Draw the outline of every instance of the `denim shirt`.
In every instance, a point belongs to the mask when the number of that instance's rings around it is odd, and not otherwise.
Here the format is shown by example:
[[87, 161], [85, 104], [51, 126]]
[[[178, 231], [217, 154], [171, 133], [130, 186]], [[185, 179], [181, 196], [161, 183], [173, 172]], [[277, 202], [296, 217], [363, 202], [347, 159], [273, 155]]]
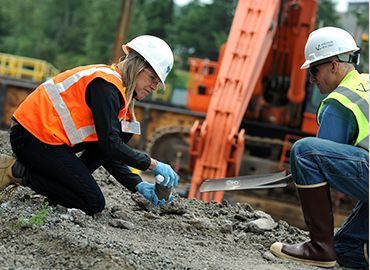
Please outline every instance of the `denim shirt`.
[[319, 116], [319, 120], [321, 124], [318, 131], [317, 136], [318, 138], [327, 139], [338, 143], [349, 144], [354, 144], [358, 130], [357, 122], [353, 113], [338, 102], [334, 100], [330, 100], [323, 105], [322, 112]]

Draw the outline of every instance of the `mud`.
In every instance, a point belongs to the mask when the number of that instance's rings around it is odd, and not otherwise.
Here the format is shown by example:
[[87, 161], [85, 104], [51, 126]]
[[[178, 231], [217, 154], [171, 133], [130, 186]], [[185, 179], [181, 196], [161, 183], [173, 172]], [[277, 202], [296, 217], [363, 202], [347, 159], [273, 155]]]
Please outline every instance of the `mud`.
[[[86, 215], [80, 210], [65, 208], [61, 206], [45, 206], [45, 198], [24, 187], [20, 187], [8, 198], [3, 196], [0, 205], [0, 269], [254, 269], [274, 269], [278, 270], [293, 269], [320, 269], [277, 259], [269, 251], [270, 245], [276, 241], [283, 241], [287, 243], [297, 243], [308, 239], [308, 233], [290, 225], [283, 221], [273, 221], [268, 214], [253, 208], [247, 203], [231, 205], [226, 201], [220, 204], [185, 199], [177, 196], [174, 205], [158, 208], [154, 208], [138, 194], [133, 194], [120, 185], [102, 168], [93, 173], [105, 195], [107, 206], [103, 212], [92, 217]], [[7, 133], [2, 131], [0, 141], [0, 153], [11, 153]], [[45, 213], [44, 224], [35, 224], [39, 221], [33, 217], [40, 217], [41, 213]], [[334, 269], [345, 269], [338, 266]], [[260, 221], [268, 221], [266, 225]]]

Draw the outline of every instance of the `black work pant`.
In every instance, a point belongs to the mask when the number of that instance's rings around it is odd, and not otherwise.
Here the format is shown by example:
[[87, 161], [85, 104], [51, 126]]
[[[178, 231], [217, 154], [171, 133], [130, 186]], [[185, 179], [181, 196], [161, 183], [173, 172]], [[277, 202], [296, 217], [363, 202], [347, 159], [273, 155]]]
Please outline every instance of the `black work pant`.
[[140, 176], [131, 173], [128, 167], [120, 162], [104, 159], [99, 151], [96, 143], [86, 144], [88, 145], [80, 157], [75, 154], [77, 150], [65, 145], [50, 145], [42, 142], [36, 138], [20, 125], [16, 125], [11, 128], [10, 135], [10, 140], [13, 152], [17, 156], [18, 160], [24, 164], [26, 168], [23, 178], [24, 185], [29, 187], [37, 193], [45, 196], [55, 203], [60, 204], [66, 207], [80, 209], [90, 215], [100, 212], [105, 208], [105, 199], [101, 190], [92, 175], [92, 172], [102, 165], [122, 184], [132, 191], [135, 191], [135, 185], [141, 181]]

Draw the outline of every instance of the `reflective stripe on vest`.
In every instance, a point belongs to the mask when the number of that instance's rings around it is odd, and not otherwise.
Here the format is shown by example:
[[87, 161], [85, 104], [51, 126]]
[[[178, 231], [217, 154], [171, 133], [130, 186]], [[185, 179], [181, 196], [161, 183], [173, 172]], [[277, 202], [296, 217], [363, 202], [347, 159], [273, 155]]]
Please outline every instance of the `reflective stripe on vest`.
[[368, 150], [369, 148], [369, 94], [368, 96], [369, 86], [368, 77], [363, 75], [364, 74], [359, 75], [356, 71], [352, 71], [349, 77], [344, 80], [336, 90], [329, 94], [322, 102], [319, 107], [318, 114], [321, 112], [322, 105], [329, 99], [334, 99], [353, 112], [357, 122], [358, 128], [358, 134], [354, 145]]
[[114, 75], [122, 81], [121, 76], [115, 71], [107, 67], [96, 67], [84, 70], [83, 70], [74, 74], [63, 81], [59, 83], [55, 84], [52, 78], [42, 84], [48, 95], [61, 121], [67, 136], [72, 145], [83, 142], [84, 139], [91, 135], [96, 133], [95, 127], [94, 125], [82, 127], [78, 129], [76, 127], [71, 114], [66, 105], [60, 94], [68, 89], [75, 83], [85, 76], [88, 76], [98, 71]]

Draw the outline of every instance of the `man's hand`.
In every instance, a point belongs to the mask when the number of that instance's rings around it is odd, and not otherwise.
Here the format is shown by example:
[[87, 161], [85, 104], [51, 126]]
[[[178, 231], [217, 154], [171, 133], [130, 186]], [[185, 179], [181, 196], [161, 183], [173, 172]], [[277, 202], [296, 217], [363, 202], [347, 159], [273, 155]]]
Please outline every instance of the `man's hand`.
[[174, 170], [172, 169], [170, 165], [157, 161], [156, 167], [152, 168], [152, 171], [155, 176], [160, 175], [161, 175], [165, 178], [164, 179], [161, 183], [162, 186], [165, 186], [170, 188], [175, 187], [178, 185], [178, 176]]
[[148, 200], [153, 203], [153, 205], [157, 206], [158, 205], [162, 206], [166, 204], [166, 200], [165, 199], [159, 200], [156, 194], [155, 193], [154, 184], [153, 184], [146, 182], [143, 181], [136, 186], [136, 190], [140, 193]]

